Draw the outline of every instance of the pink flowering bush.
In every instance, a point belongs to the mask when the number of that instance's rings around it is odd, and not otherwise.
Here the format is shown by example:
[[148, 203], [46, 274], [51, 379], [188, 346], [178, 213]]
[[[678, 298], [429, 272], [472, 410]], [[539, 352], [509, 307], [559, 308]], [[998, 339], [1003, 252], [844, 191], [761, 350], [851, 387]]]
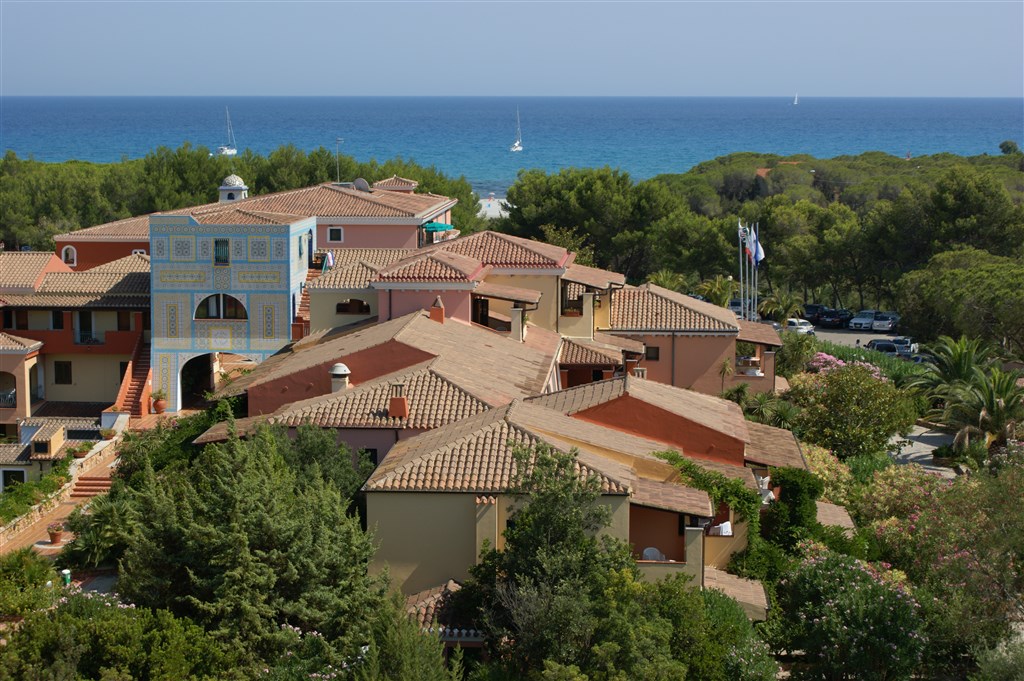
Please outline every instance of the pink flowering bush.
[[851, 509], [858, 518], [868, 523], [894, 517], [905, 520], [912, 520], [918, 516], [924, 508], [930, 506], [936, 493], [949, 484], [945, 479], [915, 464], [891, 466], [875, 473], [871, 483], [858, 491], [851, 500]]
[[887, 380], [877, 366], [871, 363], [857, 360], [849, 362], [845, 361], [827, 353], [818, 351], [812, 358], [807, 367], [807, 371], [811, 373], [826, 373], [849, 366], [857, 366], [864, 367], [878, 380]]
[[854, 480], [849, 467], [838, 459], [830, 450], [813, 444], [801, 443], [801, 447], [806, 461], [810, 470], [823, 484], [823, 490], [820, 499], [827, 502], [844, 506], [848, 503]]
[[891, 681], [910, 678], [921, 663], [926, 641], [922, 631], [921, 607], [904, 584], [889, 578], [886, 570], [849, 557], [817, 549], [812, 551], [780, 585], [778, 590], [780, 609], [783, 614], [782, 641], [786, 649], [805, 651], [805, 661], [794, 666], [792, 678], [872, 681]]

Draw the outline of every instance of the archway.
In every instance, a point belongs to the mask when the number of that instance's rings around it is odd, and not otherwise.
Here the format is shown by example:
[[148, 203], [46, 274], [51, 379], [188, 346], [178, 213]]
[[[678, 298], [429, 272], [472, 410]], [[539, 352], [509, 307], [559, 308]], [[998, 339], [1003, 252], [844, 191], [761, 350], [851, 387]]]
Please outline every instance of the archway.
[[181, 367], [179, 374], [178, 397], [178, 409], [202, 409], [209, 405], [207, 395], [223, 386], [227, 382], [245, 373], [256, 365], [256, 360], [245, 356], [229, 353], [214, 352], [197, 355], [187, 360]]

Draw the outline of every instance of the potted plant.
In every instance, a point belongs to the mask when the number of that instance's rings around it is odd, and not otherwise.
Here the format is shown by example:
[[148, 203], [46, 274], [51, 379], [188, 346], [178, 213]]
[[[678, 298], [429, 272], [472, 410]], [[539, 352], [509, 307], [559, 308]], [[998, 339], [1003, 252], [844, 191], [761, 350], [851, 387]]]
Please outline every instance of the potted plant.
[[49, 540], [51, 544], [55, 545], [60, 543], [62, 539], [64, 531], [64, 523], [59, 521], [51, 523], [47, 526], [47, 532], [49, 536]]
[[163, 414], [167, 407], [167, 396], [165, 391], [161, 390], [158, 390], [153, 392], [151, 396], [153, 401], [153, 412], [157, 414]]
[[103, 440], [109, 440], [113, 439], [117, 432], [112, 428], [101, 428], [99, 432]]

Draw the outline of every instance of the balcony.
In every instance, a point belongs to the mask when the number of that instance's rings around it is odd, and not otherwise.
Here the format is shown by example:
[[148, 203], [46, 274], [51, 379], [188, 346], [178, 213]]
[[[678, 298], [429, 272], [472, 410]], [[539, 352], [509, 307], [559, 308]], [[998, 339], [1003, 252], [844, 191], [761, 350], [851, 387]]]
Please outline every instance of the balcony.
[[17, 404], [17, 393], [16, 389], [12, 389], [8, 390], [0, 390], [0, 409], [9, 409], [16, 408]]
[[761, 371], [761, 358], [754, 356], [738, 356], [736, 359], [736, 374], [746, 376], [756, 376], [758, 377], [766, 375]]
[[86, 331], [80, 331], [76, 330], [74, 333], [74, 341], [76, 345], [100, 345], [104, 344], [104, 334], [100, 334], [96, 332]]

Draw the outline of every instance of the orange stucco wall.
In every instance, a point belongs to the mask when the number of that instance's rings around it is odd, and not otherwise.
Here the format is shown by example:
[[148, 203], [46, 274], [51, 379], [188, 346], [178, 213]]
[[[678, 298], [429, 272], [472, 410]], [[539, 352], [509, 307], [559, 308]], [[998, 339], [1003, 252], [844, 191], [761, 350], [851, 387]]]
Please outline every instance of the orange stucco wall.
[[735, 336], [649, 335], [642, 334], [615, 334], [643, 341], [649, 348], [658, 347], [660, 352], [659, 360], [644, 359], [640, 365], [647, 368], [647, 379], [694, 390], [707, 394], [716, 395], [722, 391], [722, 380], [719, 372], [723, 361], [735, 362]]
[[87, 270], [131, 255], [133, 250], [143, 249], [148, 255], [150, 246], [148, 240], [140, 241], [83, 242], [67, 242], [57, 241], [55, 251], [59, 259], [65, 245], [72, 245], [77, 250], [77, 263], [72, 269], [79, 271]]
[[[381, 225], [335, 224], [337, 225], [317, 224], [317, 246], [321, 248], [402, 248], [407, 249], [418, 248], [417, 239], [418, 227], [414, 225]], [[328, 240], [330, 227], [342, 227], [344, 231], [344, 240], [340, 242], [333, 242]]]
[[378, 317], [381, 321], [399, 317], [414, 312], [422, 310], [429, 310], [439, 295], [445, 308], [445, 317], [457, 319], [469, 323], [471, 319], [471, 292], [467, 290], [414, 290], [379, 290], [378, 295]]
[[635, 558], [640, 558], [644, 549], [648, 547], [655, 547], [663, 553], [667, 560], [682, 562], [686, 560], [684, 536], [679, 535], [679, 514], [673, 512], [649, 508], [631, 504], [629, 522], [629, 539]]
[[331, 389], [330, 367], [337, 362], [344, 362], [352, 372], [350, 382], [355, 385], [432, 358], [434, 355], [393, 340], [377, 346], [343, 356], [325, 355], [317, 365], [301, 370], [248, 389], [248, 415], [269, 414], [283, 405], [329, 393]]
[[626, 394], [620, 397], [575, 414], [575, 418], [595, 423], [639, 436], [657, 440], [681, 449], [688, 456], [744, 467], [744, 442], [703, 425], [693, 420], [685, 418]]

